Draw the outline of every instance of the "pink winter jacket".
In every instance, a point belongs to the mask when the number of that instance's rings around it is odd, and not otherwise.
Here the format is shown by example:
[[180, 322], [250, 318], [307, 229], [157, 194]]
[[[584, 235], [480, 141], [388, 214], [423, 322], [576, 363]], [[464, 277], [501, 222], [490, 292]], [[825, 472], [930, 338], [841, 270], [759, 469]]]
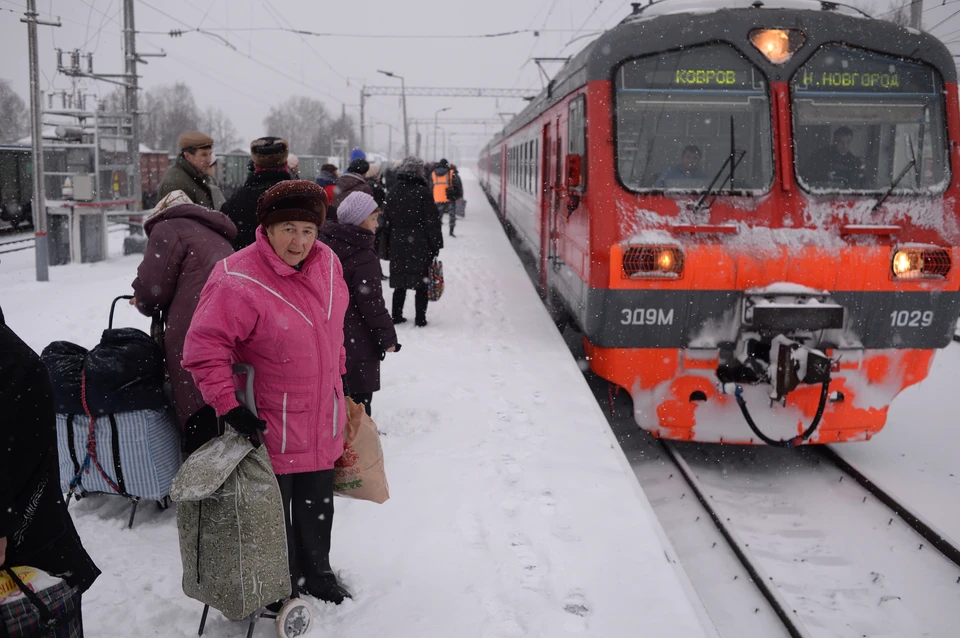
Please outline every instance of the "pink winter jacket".
[[242, 378], [232, 374], [231, 365], [236, 362], [252, 364], [255, 369], [255, 396], [260, 418], [267, 421], [265, 444], [276, 474], [300, 473], [331, 469], [343, 452], [342, 432], [347, 418], [340, 375], [345, 373], [343, 319], [350, 299], [339, 259], [329, 247], [317, 241], [299, 271], [283, 262], [275, 253], [262, 229], [258, 229], [255, 243], [217, 263], [205, 285], [186, 338], [182, 366], [190, 371], [206, 402], [221, 416], [239, 405], [234, 392], [244, 384]]

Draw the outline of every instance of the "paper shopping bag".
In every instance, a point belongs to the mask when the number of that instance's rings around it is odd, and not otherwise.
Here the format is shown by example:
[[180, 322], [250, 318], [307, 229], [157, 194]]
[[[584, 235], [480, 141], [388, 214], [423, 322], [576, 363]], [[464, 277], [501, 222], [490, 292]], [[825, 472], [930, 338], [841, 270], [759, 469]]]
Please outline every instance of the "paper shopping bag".
[[362, 404], [356, 404], [347, 396], [348, 420], [344, 434], [344, 452], [335, 465], [334, 491], [339, 496], [382, 503], [389, 499], [389, 489], [385, 473], [383, 454], [376, 425], [366, 412]]

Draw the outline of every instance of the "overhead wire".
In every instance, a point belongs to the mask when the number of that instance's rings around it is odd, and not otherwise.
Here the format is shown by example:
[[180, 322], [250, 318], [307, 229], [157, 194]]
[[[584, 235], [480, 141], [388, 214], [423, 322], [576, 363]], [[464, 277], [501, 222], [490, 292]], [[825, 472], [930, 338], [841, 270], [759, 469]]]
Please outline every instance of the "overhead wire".
[[[335, 74], [346, 82], [348, 82], [346, 77], [342, 74], [319, 53], [307, 40], [303, 33], [293, 27], [285, 17], [281, 14], [279, 10], [272, 6], [269, 0], [261, 0], [262, 4], [266, 7], [277, 25], [283, 30], [289, 31], [297, 34], [300, 39], [323, 64]], [[279, 23], [277, 16], [288, 24], [289, 29], [283, 29]]]
[[[540, 42], [539, 43], [539, 36], [535, 41], [528, 53], [525, 60], [521, 65], [513, 84], [514, 88], [519, 81], [525, 68], [532, 58], [534, 52]], [[550, 19], [557, 4], [557, 0], [553, 0], [541, 27], [541, 31], [545, 29]]]
[[[318, 32], [290, 27], [277, 26], [276, 27], [237, 27], [195, 28], [191, 30], [202, 32], [286, 32], [306, 36], [336, 38], [365, 39], [414, 39], [418, 40], [431, 39], [455, 40], [472, 39], [491, 39], [509, 37], [514, 35], [548, 33], [576, 33], [581, 29], [519, 29], [508, 31], [477, 34], [382, 34], [360, 33]], [[142, 31], [147, 34], [160, 35], [168, 34], [168, 31]]]
[[[296, 83], [319, 94], [324, 95], [332, 99], [339, 104], [345, 103], [342, 99], [318, 87], [310, 85], [278, 68], [269, 65], [263, 62], [252, 55], [242, 52], [238, 48], [221, 36], [217, 36], [211, 33], [229, 49], [277, 75]], [[199, 30], [182, 20], [152, 5], [144, 0], [140, 0], [140, 4], [147, 7], [160, 14], [184, 26], [188, 27], [187, 32], [197, 31], [202, 34], [207, 30]], [[139, 31], [137, 33], [148, 33]]]

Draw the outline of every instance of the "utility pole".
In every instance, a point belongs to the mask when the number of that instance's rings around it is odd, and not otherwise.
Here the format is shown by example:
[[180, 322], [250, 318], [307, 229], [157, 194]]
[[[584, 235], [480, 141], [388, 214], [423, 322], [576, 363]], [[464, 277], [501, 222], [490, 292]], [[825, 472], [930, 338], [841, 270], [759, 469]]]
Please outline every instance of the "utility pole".
[[138, 87], [137, 62], [133, 0], [124, 0], [123, 8], [124, 20], [124, 46], [125, 70], [127, 77], [125, 90], [126, 98], [126, 109], [131, 115], [131, 145], [130, 154], [133, 164], [132, 180], [135, 205], [138, 210], [142, 205], [142, 181], [139, 149], [140, 141], [140, 126], [138, 106]]
[[366, 146], [365, 114], [365, 86], [362, 86], [360, 93], [360, 148], [365, 150]]
[[911, 0], [910, 13], [910, 26], [918, 30], [921, 30], [922, 13], [922, 0]]
[[42, 109], [40, 89], [37, 32], [37, 24], [60, 27], [60, 22], [40, 21], [36, 9], [36, 0], [27, 0], [27, 11], [21, 21], [27, 24], [30, 83], [33, 192], [33, 217], [35, 236], [35, 250], [36, 280], [42, 282], [49, 281], [49, 265], [47, 235], [47, 223], [44, 185], [44, 171], [42, 141]]

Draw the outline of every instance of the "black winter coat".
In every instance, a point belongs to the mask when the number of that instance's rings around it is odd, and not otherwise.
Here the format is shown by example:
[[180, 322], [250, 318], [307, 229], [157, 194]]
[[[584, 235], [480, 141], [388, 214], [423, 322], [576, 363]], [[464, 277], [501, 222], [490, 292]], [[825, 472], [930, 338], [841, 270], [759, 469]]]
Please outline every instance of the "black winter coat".
[[256, 230], [259, 225], [257, 218], [257, 202], [260, 196], [271, 187], [283, 181], [292, 179], [290, 174], [286, 170], [280, 169], [267, 169], [249, 175], [246, 181], [226, 202], [221, 209], [233, 222], [237, 228], [237, 235], [232, 241], [233, 249], [238, 250], [255, 243], [256, 238]]
[[37, 355], [4, 323], [0, 313], [0, 403], [4, 411], [0, 424], [0, 537], [7, 537], [6, 562], [3, 566], [31, 566], [46, 571], [85, 592], [101, 573], [83, 547], [60, 491], [53, 390], [47, 371]]
[[344, 344], [346, 351], [346, 382], [351, 394], [377, 392], [380, 388], [380, 362], [383, 351], [397, 343], [397, 336], [382, 295], [380, 260], [374, 251], [374, 233], [354, 225], [337, 224], [325, 224], [318, 238], [332, 248], [341, 261], [344, 278], [350, 292], [350, 302], [344, 318]]
[[395, 187], [391, 190], [387, 200], [384, 231], [390, 259], [390, 287], [395, 288], [416, 288], [424, 286], [428, 268], [443, 246], [441, 217], [425, 177], [401, 172]]

